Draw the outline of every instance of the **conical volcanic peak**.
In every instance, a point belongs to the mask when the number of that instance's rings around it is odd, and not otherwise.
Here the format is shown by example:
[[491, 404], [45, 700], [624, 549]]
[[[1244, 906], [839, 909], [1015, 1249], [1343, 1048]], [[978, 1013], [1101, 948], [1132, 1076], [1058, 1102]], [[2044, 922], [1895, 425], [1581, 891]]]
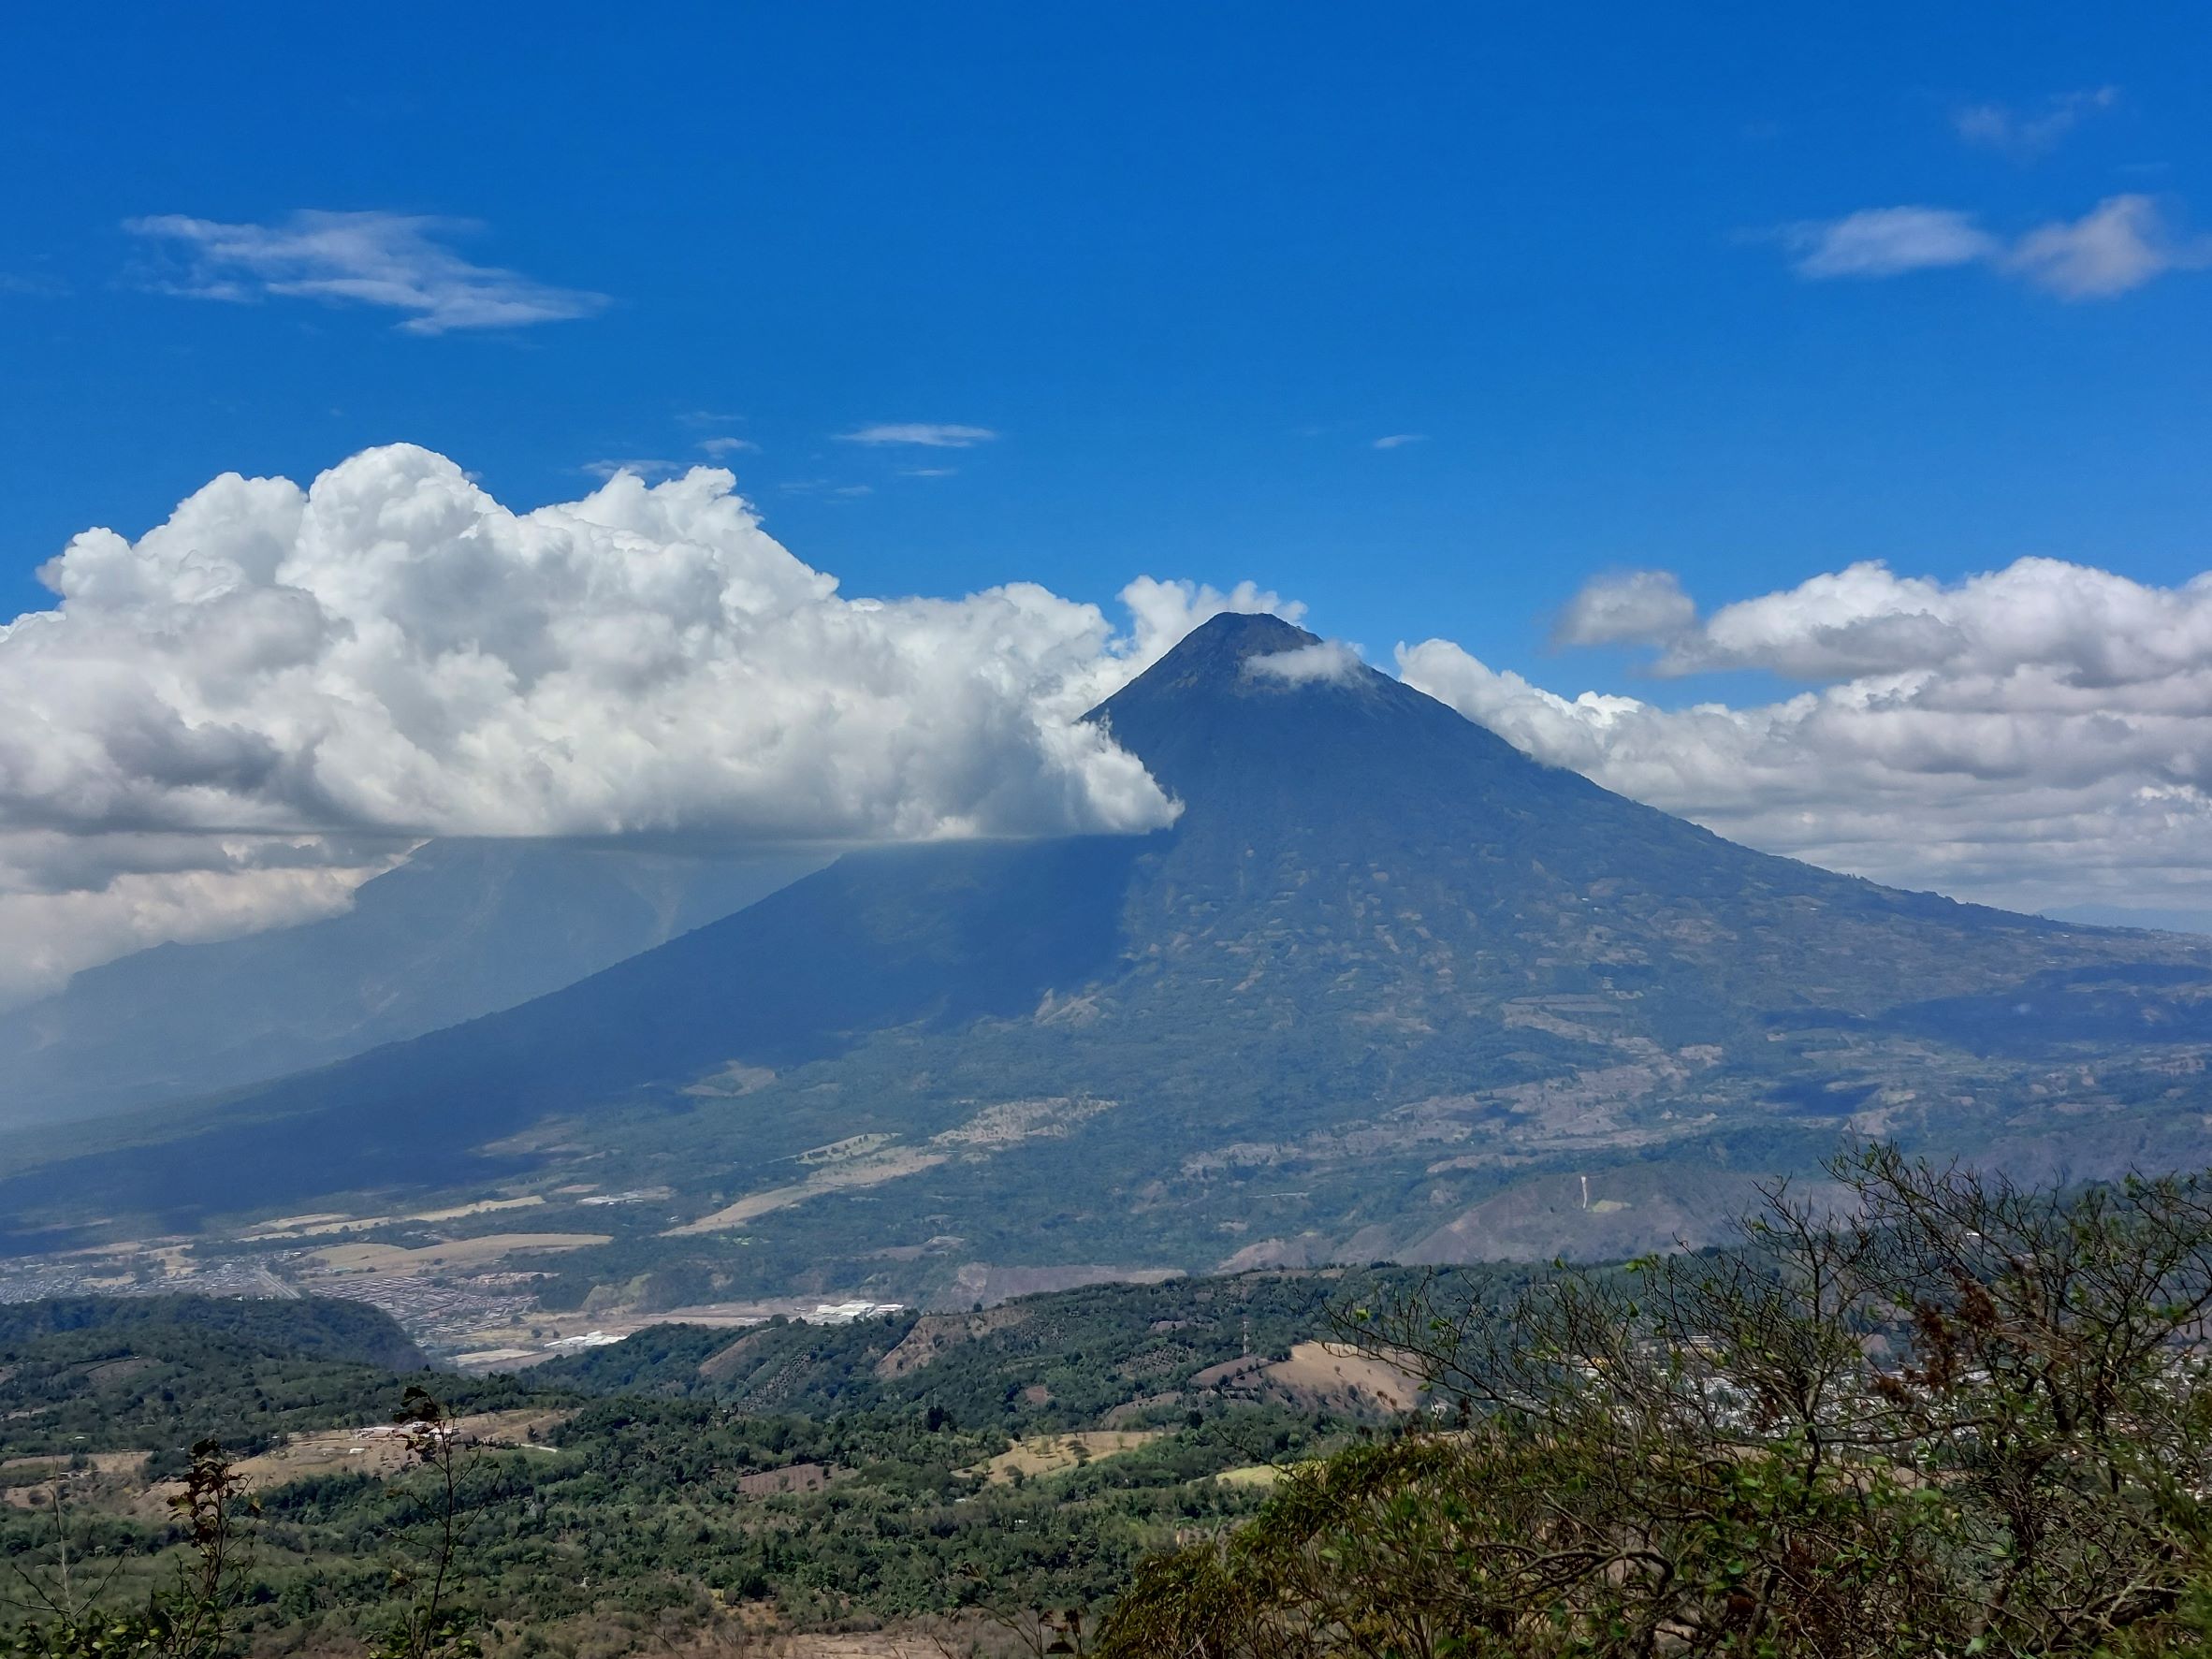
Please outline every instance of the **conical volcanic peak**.
[[1318, 637], [1273, 615], [1223, 612], [1201, 623], [1126, 690], [1143, 686], [1149, 693], [1181, 694], [1201, 690], [1234, 691], [1273, 677], [1255, 671], [1253, 664], [1296, 653], [1328, 648]]
[[[1349, 810], [1352, 803], [1404, 794], [1452, 801], [1453, 791], [1439, 779], [1474, 774], [1548, 774], [1547, 769], [1447, 706], [1361, 662], [1354, 651], [1271, 615], [1225, 613], [1212, 618], [1086, 718], [1099, 722], [1189, 808], [1236, 800], [1238, 813], [1261, 820]], [[1597, 793], [1576, 778], [1569, 788]]]

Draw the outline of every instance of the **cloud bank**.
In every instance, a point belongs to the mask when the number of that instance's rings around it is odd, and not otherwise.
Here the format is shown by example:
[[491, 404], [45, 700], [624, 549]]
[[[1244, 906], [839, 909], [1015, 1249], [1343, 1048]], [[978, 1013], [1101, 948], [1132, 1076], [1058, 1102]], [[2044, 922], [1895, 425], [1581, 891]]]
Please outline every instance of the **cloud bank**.
[[[1081, 831], [1136, 832], [1171, 822], [1177, 809], [1135, 761], [1078, 717], [1217, 609], [1297, 609], [1248, 584], [1230, 592], [1143, 577], [1125, 590], [1131, 624], [1118, 633], [1099, 609], [1021, 583], [958, 599], [851, 600], [764, 532], [727, 472], [703, 467], [659, 485], [619, 473], [582, 500], [517, 514], [492, 499], [443, 456], [401, 444], [358, 454], [302, 488], [285, 479], [217, 478], [136, 544], [107, 529], [83, 532], [39, 573], [61, 603], [1, 627], [0, 942], [40, 940], [0, 972], [0, 996], [153, 939], [237, 931], [341, 903], [344, 890], [421, 836], [706, 837], [740, 844], [846, 843]], [[80, 940], [56, 939], [51, 924], [65, 916]]]
[[[953, 600], [849, 598], [766, 534], [725, 472], [703, 467], [658, 484], [622, 473], [577, 501], [516, 513], [429, 451], [400, 445], [359, 454], [313, 482], [220, 477], [136, 543], [105, 529], [83, 532], [40, 573], [59, 601], [0, 632], [0, 1001], [46, 990], [77, 968], [162, 939], [220, 937], [326, 914], [424, 836], [687, 837], [735, 847], [1148, 829], [1177, 810], [1137, 763], [1079, 718], [1218, 610], [1303, 612], [1248, 582], [1227, 590], [1142, 576], [1123, 589], [1124, 621], [1024, 583]], [[2212, 575], [2165, 589], [2078, 564], [2038, 558], [1948, 584], [1864, 562], [1703, 614], [1670, 572], [1622, 572], [1591, 583], [1560, 612], [1560, 643], [1644, 648], [1655, 677], [1755, 672], [1806, 688], [1778, 702], [1669, 707], [1631, 696], [1556, 694], [1436, 638], [1397, 648], [1404, 677], [1539, 757], [1754, 845], [1888, 881], [2028, 908], [2100, 904], [2212, 909]], [[1357, 664], [1348, 648], [1324, 642], [1254, 666], [1290, 684], [1330, 679]]]
[[[1756, 669], [1812, 688], [1776, 704], [1666, 708], [1636, 698], [1593, 693], [1563, 698], [1437, 639], [1398, 648], [1404, 677], [1539, 757], [1753, 845], [1891, 882], [2027, 908], [2103, 902], [2179, 908], [2212, 900], [2212, 575], [2163, 589], [2062, 560], [2033, 559], [1948, 585], [1863, 563], [1696, 618], [1694, 608], [1662, 608], [1591, 637], [1649, 643], [1660, 676]], [[1627, 618], [1656, 574], [1594, 584], [1566, 613]]]

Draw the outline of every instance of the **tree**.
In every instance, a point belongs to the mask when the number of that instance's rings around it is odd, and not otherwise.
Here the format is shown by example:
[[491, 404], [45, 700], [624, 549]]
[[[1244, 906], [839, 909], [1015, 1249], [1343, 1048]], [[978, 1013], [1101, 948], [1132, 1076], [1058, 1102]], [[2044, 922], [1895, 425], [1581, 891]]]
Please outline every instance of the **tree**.
[[425, 1478], [401, 1489], [400, 1496], [415, 1507], [418, 1525], [429, 1533], [422, 1560], [413, 1566], [393, 1568], [393, 1587], [408, 1594], [408, 1605], [396, 1624], [370, 1649], [374, 1659], [473, 1659], [481, 1649], [446, 1597], [457, 1561], [464, 1506], [462, 1492], [463, 1455], [458, 1427], [441, 1402], [418, 1386], [407, 1387], [395, 1422], [406, 1430], [412, 1465]]
[[2211, 1539], [2212, 1404], [2202, 1346], [2212, 1293], [2212, 1175], [2058, 1190], [1914, 1162], [1877, 1145], [1831, 1165], [1837, 1186], [1816, 1201], [1777, 1187], [1727, 1251], [1646, 1259], [1622, 1270], [1558, 1272], [1529, 1290], [1444, 1280], [1350, 1321], [1354, 1341], [1421, 1377], [1429, 1410], [1399, 1433], [1288, 1477], [1259, 1519], [1228, 1538], [1148, 1563], [1103, 1631], [1101, 1653], [1219, 1659], [1330, 1654], [1858, 1655], [2089, 1653], [2180, 1640]]
[[153, 1595], [143, 1607], [119, 1610], [105, 1604], [122, 1560], [118, 1556], [89, 1592], [72, 1574], [65, 1498], [58, 1482], [50, 1497], [55, 1522], [55, 1560], [45, 1573], [8, 1564], [27, 1599], [14, 1603], [31, 1615], [7, 1635], [8, 1652], [24, 1659], [220, 1659], [233, 1649], [232, 1615], [240, 1602], [251, 1552], [240, 1521], [256, 1511], [223, 1447], [211, 1439], [194, 1444], [187, 1472], [168, 1505], [184, 1530], [187, 1548], [170, 1592]]

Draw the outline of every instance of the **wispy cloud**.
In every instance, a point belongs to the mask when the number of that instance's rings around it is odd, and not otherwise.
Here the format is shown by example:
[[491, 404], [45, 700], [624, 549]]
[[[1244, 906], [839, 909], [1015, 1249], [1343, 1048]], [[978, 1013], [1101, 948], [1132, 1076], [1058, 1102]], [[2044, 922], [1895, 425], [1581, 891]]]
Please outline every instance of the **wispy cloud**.
[[875, 486], [866, 483], [838, 484], [832, 479], [822, 477], [808, 477], [781, 481], [776, 488], [788, 494], [820, 499], [865, 497], [875, 493]]
[[911, 467], [898, 469], [899, 475], [908, 477], [924, 478], [939, 478], [956, 475], [958, 469], [952, 467]]
[[712, 457], [720, 458], [737, 452], [758, 452], [761, 445], [748, 439], [732, 436], [718, 436], [703, 440], [696, 445], [699, 449]]
[[2164, 224], [2155, 203], [2147, 196], [2131, 195], [2110, 197], [2078, 221], [2049, 224], [2022, 238], [2006, 257], [2005, 268], [2068, 299], [2106, 298], [2133, 289], [2170, 270], [2203, 269], [2212, 262], [2212, 238], [2179, 238]]
[[1000, 434], [990, 429], [969, 425], [932, 423], [882, 423], [865, 426], [837, 435], [838, 441], [871, 445], [910, 445], [943, 448], [966, 448], [995, 440]]
[[1428, 441], [1425, 433], [1392, 433], [1371, 440], [1370, 448], [1386, 451]]
[[604, 481], [624, 474], [631, 474], [648, 481], [687, 472], [691, 463], [661, 458], [602, 458], [584, 462], [577, 468], [578, 472]]
[[70, 291], [67, 284], [59, 279], [45, 275], [0, 270], [0, 294], [32, 298], [59, 298], [66, 296]]
[[1918, 205], [1860, 211], [1833, 221], [1800, 223], [1784, 228], [1783, 239], [1795, 255], [1795, 269], [1806, 278], [1885, 277], [1915, 270], [1956, 266], [1990, 258], [2001, 249], [1999, 240], [1977, 226], [1971, 214]]
[[279, 296], [380, 307], [413, 313], [399, 326], [403, 331], [429, 336], [454, 330], [509, 328], [591, 315], [610, 303], [604, 295], [552, 286], [507, 269], [474, 265], [439, 240], [476, 229], [466, 221], [375, 211], [298, 211], [279, 225], [225, 224], [175, 214], [126, 220], [124, 230], [179, 251], [182, 270], [148, 279], [146, 286], [182, 297], [243, 302]]
[[2045, 224], [2010, 241], [1983, 228], [1972, 215], [1952, 210], [1917, 206], [1866, 210], [1833, 221], [1799, 223], [1780, 232], [1798, 275], [1812, 280], [1887, 278], [1931, 269], [1980, 265], [2016, 277], [2067, 300], [2107, 298], [2130, 291], [2167, 272], [2212, 267], [2212, 238], [2176, 233], [2152, 196], [2132, 194], [2110, 196], [2080, 219]]
[[1242, 665], [1244, 677], [1272, 679], [1291, 686], [1326, 682], [1355, 683], [1362, 677], [1365, 666], [1357, 648], [1336, 640], [1320, 640], [1305, 646], [1246, 658]]
[[1984, 102], [1961, 106], [1952, 112], [1954, 129], [1962, 141], [2006, 154], [2016, 161], [2031, 161], [2050, 153], [2084, 120], [2113, 108], [2120, 96], [2117, 86], [2107, 85], [2059, 95], [2045, 101], [2036, 112], [2027, 114], [2001, 103]]

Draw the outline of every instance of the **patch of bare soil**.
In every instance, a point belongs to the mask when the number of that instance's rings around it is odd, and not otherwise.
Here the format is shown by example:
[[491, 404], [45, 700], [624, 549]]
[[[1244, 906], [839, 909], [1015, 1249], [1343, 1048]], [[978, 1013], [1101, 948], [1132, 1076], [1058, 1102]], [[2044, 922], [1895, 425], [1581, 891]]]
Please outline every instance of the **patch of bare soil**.
[[874, 1371], [878, 1378], [893, 1379], [921, 1369], [959, 1346], [1019, 1324], [1028, 1317], [1026, 1310], [1001, 1306], [978, 1312], [923, 1315], [905, 1338], [879, 1361]]
[[758, 1497], [818, 1492], [828, 1486], [836, 1472], [825, 1465], [808, 1462], [740, 1476], [735, 1482], [737, 1490], [747, 1496]]
[[1550, 1172], [1531, 1176], [1465, 1210], [1404, 1250], [1401, 1259], [1411, 1263], [1464, 1263], [1481, 1260], [1610, 1260], [1684, 1244], [1695, 1248], [1729, 1236], [1734, 1217], [1757, 1200], [1753, 1177], [1715, 1171], [1693, 1185], [1650, 1168], [1600, 1168], [1587, 1172]]
[[[825, 1193], [871, 1186], [916, 1173], [946, 1161], [947, 1155], [879, 1144], [818, 1165], [805, 1181], [751, 1194], [694, 1221], [666, 1230], [666, 1236], [683, 1236], [729, 1230]], [[823, 1148], [807, 1156], [817, 1157], [835, 1153], [836, 1148]]]
[[767, 1330], [753, 1330], [701, 1361], [696, 1369], [699, 1375], [710, 1381], [723, 1381], [741, 1371], [748, 1360], [771, 1339], [774, 1333]]
[[1419, 1403], [1419, 1379], [1391, 1364], [1339, 1345], [1307, 1341], [1294, 1346], [1288, 1359], [1269, 1364], [1263, 1375], [1271, 1388], [1301, 1403], [1317, 1406], [1363, 1406], [1392, 1411], [1409, 1410]]
[[939, 1305], [956, 1308], [981, 1302], [987, 1306], [1017, 1297], [1110, 1283], [1153, 1284], [1182, 1275], [1179, 1269], [1118, 1267], [1100, 1263], [1047, 1267], [1021, 1267], [972, 1262], [962, 1265], [951, 1285], [938, 1295]]
[[956, 1127], [932, 1137], [931, 1145], [962, 1149], [971, 1157], [1036, 1139], [1065, 1138], [1078, 1125], [1111, 1109], [1116, 1102], [1096, 1099], [1057, 1097], [1005, 1101], [987, 1106]]

